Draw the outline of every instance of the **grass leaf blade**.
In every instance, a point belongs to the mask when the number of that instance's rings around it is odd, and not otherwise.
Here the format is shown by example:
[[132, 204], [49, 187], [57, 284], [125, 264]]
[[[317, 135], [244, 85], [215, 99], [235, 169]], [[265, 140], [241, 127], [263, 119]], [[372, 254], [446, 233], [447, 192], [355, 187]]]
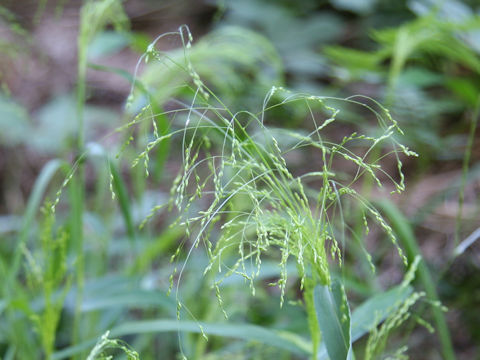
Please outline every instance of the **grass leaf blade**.
[[135, 227], [134, 225], [130, 207], [130, 202], [127, 191], [126, 187], [116, 166], [111, 162], [109, 162], [112, 179], [113, 188], [118, 199], [118, 200], [123, 218], [124, 218], [125, 224], [129, 238], [133, 241], [135, 238]]
[[[263, 344], [283, 349], [292, 353], [306, 356], [310, 354], [310, 345], [304, 340], [293, 333], [273, 331], [259, 326], [246, 324], [236, 324], [204, 323], [192, 321], [180, 321], [169, 319], [161, 319], [157, 320], [137, 321], [125, 323], [111, 330], [110, 335], [114, 337], [119, 337], [128, 335], [150, 333], [177, 332], [204, 333], [208, 335], [213, 335], [263, 343]], [[96, 340], [90, 340], [81, 344], [59, 351], [51, 357], [55, 360], [64, 359], [84, 350], [96, 343]]]
[[314, 299], [318, 322], [322, 333], [322, 338], [329, 356], [332, 359], [344, 360], [348, 359], [352, 359], [352, 351], [350, 320], [350, 312], [347, 301], [345, 292], [343, 287], [339, 282], [335, 281], [331, 286], [326, 285], [324, 286], [320, 285], [315, 288], [314, 293]]

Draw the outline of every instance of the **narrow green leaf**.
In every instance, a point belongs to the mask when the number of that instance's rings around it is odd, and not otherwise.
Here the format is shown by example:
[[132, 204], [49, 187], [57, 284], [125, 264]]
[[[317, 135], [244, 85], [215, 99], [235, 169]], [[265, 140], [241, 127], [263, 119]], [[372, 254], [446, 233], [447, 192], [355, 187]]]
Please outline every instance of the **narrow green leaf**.
[[132, 334], [171, 331], [181, 331], [199, 333], [203, 332], [208, 335], [213, 335], [227, 337], [257, 342], [284, 349], [297, 354], [309, 354], [309, 347], [299, 346], [299, 341], [292, 341], [292, 338], [298, 338], [293, 334], [288, 334], [285, 332], [277, 332], [269, 329], [254, 325], [244, 324], [237, 324], [205, 323], [190, 321], [164, 320], [154, 320], [150, 321], [142, 321], [127, 323], [120, 326], [112, 330], [112, 336], [122, 336]]
[[[353, 312], [351, 318], [351, 339], [352, 343], [356, 341], [376, 327], [398, 307], [413, 291], [412, 287], [399, 285], [384, 292], [376, 295], [370, 298], [356, 308]], [[319, 360], [324, 360], [328, 359], [327, 351], [324, 343], [322, 343], [319, 350], [317, 358]]]
[[[395, 204], [389, 201], [378, 201], [375, 205], [379, 207], [391, 225], [399, 241], [404, 248], [410, 263], [417, 256], [421, 256], [421, 251], [415, 237], [412, 226]], [[435, 322], [437, 333], [441, 344], [444, 357], [449, 360], [455, 359], [455, 355], [448, 326], [442, 308], [433, 306], [432, 310]], [[440, 302], [434, 279], [426, 263], [422, 260], [418, 266], [418, 278], [423, 285], [429, 299], [436, 302]]]
[[185, 234], [185, 230], [183, 226], [176, 226], [165, 230], [160, 234], [151, 242], [145, 247], [132, 265], [129, 271], [133, 274], [143, 273], [148, 270], [154, 260], [160, 256], [165, 254], [168, 249], [173, 248], [177, 240], [181, 238]]
[[[212, 335], [239, 339], [247, 341], [257, 342], [282, 349], [300, 355], [310, 355], [310, 348], [308, 343], [300, 337], [292, 333], [274, 331], [259, 326], [244, 324], [231, 324], [205, 323], [190, 321], [180, 321], [168, 319], [162, 319], [160, 320], [140, 321], [125, 323], [113, 329], [109, 334], [113, 337], [117, 337], [136, 334], [170, 332], [179, 332], [204, 333], [208, 335]], [[96, 343], [96, 338], [78, 345], [56, 352], [51, 358], [57, 360], [66, 358], [78, 353], [92, 346]]]
[[21, 233], [20, 237], [22, 242], [24, 242], [26, 238], [31, 227], [32, 222], [37, 212], [47, 187], [49, 183], [57, 171], [59, 170], [63, 163], [60, 159], [55, 159], [50, 161], [44, 166], [35, 182], [32, 192], [28, 201], [23, 221]]
[[392, 288], [385, 292], [375, 295], [356, 308], [352, 315], [352, 322], [351, 337], [353, 342], [357, 340], [367, 333], [368, 333], [380, 323], [398, 307], [413, 291], [412, 287], [399, 285], [399, 286]]
[[103, 296], [88, 298], [84, 299], [82, 306], [82, 312], [96, 311], [106, 309], [111, 309], [115, 307], [126, 308], [157, 308], [168, 309], [173, 314], [175, 313], [176, 305], [173, 300], [166, 296], [165, 292], [155, 291], [149, 291], [138, 289], [133, 292], [126, 292], [115, 294], [112, 296]]
[[130, 204], [126, 187], [124, 183], [116, 166], [110, 161], [110, 169], [113, 181], [113, 188], [117, 197], [120, 206], [121, 212], [125, 222], [125, 224], [129, 238], [133, 241], [135, 238], [135, 229], [131, 213]]
[[130, 73], [123, 69], [110, 66], [107, 66], [99, 64], [92, 63], [88, 63], [88, 67], [95, 70], [109, 72], [117, 75], [127, 80], [129, 83], [134, 84], [136, 88], [140, 90], [143, 94], [149, 94], [148, 90], [139, 79], [135, 78]]
[[55, 174], [61, 167], [63, 163], [61, 160], [55, 159], [50, 161], [44, 166], [36, 180], [27, 204], [20, 231], [18, 244], [16, 248], [8, 280], [4, 283], [7, 286], [15, 279], [21, 263], [22, 247], [26, 242], [32, 228], [32, 224], [48, 185]]
[[351, 329], [350, 328], [350, 312], [345, 292], [343, 286], [338, 281], [334, 281], [331, 287], [318, 285], [314, 291], [314, 299], [317, 316], [318, 321], [322, 335], [322, 339], [328, 354], [331, 359], [340, 360], [352, 359]]

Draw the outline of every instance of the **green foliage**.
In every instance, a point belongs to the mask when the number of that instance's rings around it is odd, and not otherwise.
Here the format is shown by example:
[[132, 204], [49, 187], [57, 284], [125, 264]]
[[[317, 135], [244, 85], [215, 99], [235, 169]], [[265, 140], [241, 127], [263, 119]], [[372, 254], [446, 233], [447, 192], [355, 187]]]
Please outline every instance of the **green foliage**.
[[[149, 64], [140, 78], [143, 87], [150, 90], [148, 101], [163, 105], [171, 95], [182, 94], [185, 90], [185, 85], [192, 79], [201, 90], [204, 86], [200, 79], [207, 79], [209, 87], [222, 94], [225, 102], [237, 107], [250, 102], [258, 102], [255, 98], [264, 93], [274, 84], [282, 84], [282, 65], [277, 53], [268, 40], [250, 30], [233, 27], [222, 27], [210, 33], [194, 44], [192, 35], [187, 27], [180, 27], [178, 32], [165, 34], [159, 37], [149, 45], [147, 51], [140, 60], [144, 59]], [[183, 48], [166, 53], [158, 50], [154, 47], [160, 39], [167, 35], [171, 36], [179, 35]], [[208, 93], [203, 92], [204, 97], [208, 97]], [[150, 59], [158, 60], [152, 62]]]
[[[39, 254], [34, 254], [24, 247], [24, 251], [26, 262], [26, 267], [27, 283], [30, 291], [37, 294], [40, 293], [43, 297], [44, 305], [42, 313], [30, 316], [40, 337], [42, 346], [46, 359], [50, 359], [54, 349], [57, 328], [64, 300], [67, 292], [70, 286], [69, 276], [67, 276], [67, 261], [66, 257], [67, 239], [67, 233], [61, 229], [56, 231], [53, 229], [55, 218], [50, 206], [48, 202], [43, 210], [44, 218], [41, 229], [40, 238], [41, 245]], [[62, 289], [60, 294], [54, 294], [58, 289]]]
[[[270, 105], [268, 101], [273, 94], [283, 90], [274, 88], [266, 98], [263, 110], [257, 114], [246, 113], [246, 126], [227, 110], [221, 112], [216, 108], [207, 107], [213, 114], [207, 117], [203, 105], [201, 113], [194, 105], [184, 111], [188, 113], [187, 127], [177, 132], [183, 136], [185, 145], [184, 166], [171, 192], [175, 195], [175, 205], [179, 210], [188, 209], [211, 184], [214, 190], [214, 199], [207, 209], [194, 219], [199, 225], [199, 232], [195, 235], [194, 246], [204, 241], [212, 264], [205, 270], [222, 272], [221, 258], [227, 249], [238, 248], [239, 259], [224, 275], [240, 272], [252, 284], [261, 263], [262, 253], [275, 253], [274, 248], [280, 249], [281, 279], [277, 282], [283, 292], [287, 279], [286, 265], [289, 257], [293, 256], [298, 265], [302, 284], [305, 280], [307, 272], [312, 271], [322, 284], [330, 284], [326, 247], [331, 248], [331, 256], [341, 261], [341, 255], [334, 227], [340, 219], [338, 215], [327, 214], [327, 210], [341, 210], [341, 202], [348, 198], [364, 202], [351, 186], [356, 181], [363, 175], [371, 176], [380, 187], [381, 183], [376, 174], [379, 170], [379, 164], [365, 162], [365, 155], [357, 155], [346, 147], [352, 143], [361, 144], [369, 151], [383, 141], [388, 141], [397, 129], [396, 124], [382, 108], [383, 114], [377, 113], [379, 124], [384, 127], [382, 136], [375, 138], [354, 133], [346, 137], [338, 144], [330, 142], [322, 136], [322, 130], [335, 121], [338, 111], [327, 104], [331, 99], [313, 96], [287, 94], [283, 102]], [[292, 102], [302, 102], [307, 106], [320, 106], [326, 114], [323, 120], [311, 119], [316, 128], [310, 134], [304, 135], [291, 131], [283, 131], [268, 128], [262, 120], [270, 108], [285, 106]], [[318, 151], [320, 168], [298, 176], [292, 175], [285, 157], [287, 153], [306, 150]], [[205, 130], [214, 133], [221, 132], [223, 139], [221, 155], [209, 155], [212, 151], [207, 147], [207, 157], [200, 156], [201, 147], [210, 143], [206, 139]], [[343, 183], [335, 167], [337, 159], [345, 159], [358, 168], [354, 177]], [[221, 222], [222, 233], [214, 246], [206, 235], [223, 214], [230, 214]], [[367, 210], [391, 236], [392, 232], [375, 209], [366, 204]], [[245, 272], [245, 260], [256, 262], [257, 271]], [[207, 166], [211, 172], [204, 181], [200, 177], [200, 166]], [[306, 183], [317, 179], [322, 186], [317, 192]], [[392, 180], [397, 192], [403, 191], [403, 183]], [[234, 202], [241, 198], [242, 208], [236, 210]], [[406, 148], [399, 146], [398, 151], [415, 155]], [[192, 227], [192, 220], [186, 217], [186, 227]], [[151, 141], [150, 149], [162, 139]], [[279, 144], [293, 144], [283, 149]], [[354, 104], [362, 105], [354, 100], [347, 100]], [[202, 134], [196, 142], [197, 133]], [[281, 141], [277, 134], [282, 134]]]
[[[176, 223], [180, 223], [194, 240], [183, 259], [182, 245], [172, 257], [172, 261], [178, 259], [181, 263], [175, 290], [178, 303], [177, 317], [185, 307], [180, 297], [180, 285], [188, 262], [197, 246], [203, 243], [209, 258], [204, 274], [212, 282], [220, 307], [224, 304], [220, 289], [222, 282], [231, 275], [238, 274], [244, 277], [255, 295], [255, 279], [259, 275], [263, 258], [277, 255], [280, 277], [274, 284], [280, 288], [282, 306], [288, 277], [287, 265], [290, 257], [297, 266], [301, 290], [305, 287], [305, 303], [312, 334], [313, 355], [317, 353], [318, 343], [315, 327], [317, 302], [314, 308], [310, 299], [317, 284], [328, 290], [331, 280], [328, 255], [342, 264], [341, 242], [345, 248], [345, 233], [340, 232], [340, 239], [337, 228], [343, 226], [342, 204], [349, 200], [358, 201], [387, 234], [396, 246], [396, 240], [390, 227], [373, 207], [355, 191], [352, 185], [363, 176], [369, 176], [381, 188], [382, 183], [377, 174], [382, 171], [377, 159], [367, 162], [367, 155], [384, 141], [392, 145], [389, 155], [396, 159], [400, 182], [389, 177], [398, 193], [404, 189], [399, 153], [406, 155], [416, 155], [394, 139], [393, 134], [401, 131], [386, 109], [376, 102], [373, 107], [356, 99], [339, 99], [291, 93], [281, 88], [273, 87], [266, 97], [260, 112], [253, 113], [246, 110], [234, 113], [222, 103], [193, 70], [190, 61], [186, 60], [189, 65], [186, 70], [197, 90], [192, 90], [190, 104], [172, 112], [171, 132], [161, 136], [154, 130], [154, 137], [133, 162], [133, 167], [143, 162], [148, 177], [149, 155], [161, 143], [175, 136], [181, 137], [183, 166], [171, 190], [171, 206], [175, 206], [180, 214]], [[383, 133], [377, 137], [353, 133], [337, 143], [328, 140], [325, 133], [335, 122], [339, 111], [329, 103], [343, 102], [368, 109], [376, 118]], [[285, 107], [296, 103], [301, 104], [311, 111], [313, 130], [309, 134], [269, 127], [266, 122], [270, 110]], [[318, 156], [318, 167], [309, 172], [293, 175], [287, 155], [308, 150]], [[151, 107], [143, 108], [125, 128], [150, 120]], [[335, 165], [341, 160], [351, 163], [354, 176], [349, 176]], [[324, 337], [329, 351], [334, 351], [336, 335]], [[322, 185], [316, 190], [308, 184], [313, 181]], [[192, 214], [190, 209], [200, 206], [205, 208]], [[324, 333], [328, 327], [324, 321], [320, 327]], [[205, 194], [210, 194], [211, 200], [203, 201]], [[173, 277], [177, 270], [176, 266], [170, 280], [173, 288]], [[400, 256], [406, 261], [401, 249], [397, 246]], [[159, 209], [160, 205], [152, 208], [152, 214]], [[218, 237], [212, 237], [217, 228], [219, 232]], [[339, 308], [343, 306], [339, 303], [331, 305]], [[150, 49], [146, 56], [153, 55]], [[182, 29], [178, 34], [183, 38]]]
[[[398, 300], [394, 307], [396, 308], [385, 320], [378, 329], [374, 328], [368, 339], [366, 348], [364, 358], [369, 360], [376, 359], [384, 352], [388, 337], [391, 331], [397, 328], [405, 322], [410, 317], [410, 308], [420, 299], [426, 295], [422, 292], [413, 292], [404, 299]], [[411, 265], [403, 281], [401, 286], [405, 288], [412, 282], [419, 263], [421, 259], [418, 255]], [[406, 346], [398, 350], [393, 357], [395, 359], [408, 359], [408, 357], [403, 354], [406, 350]]]
[[[385, 214], [386, 218], [391, 222], [394, 230], [405, 249], [407, 256], [410, 260], [419, 259], [421, 252], [418, 245], [411, 226], [399, 210], [392, 203], [386, 202], [379, 202], [378, 205]], [[451, 359], [455, 357], [449, 331], [446, 320], [442, 310], [439, 306], [433, 307], [434, 317], [436, 323], [436, 327], [445, 356]], [[441, 303], [435, 285], [435, 281], [426, 264], [423, 261], [418, 264], [419, 279], [423, 284], [426, 293], [429, 299], [438, 305]]]
[[[77, 64], [77, 83], [76, 110], [77, 130], [76, 149], [78, 157], [84, 157], [85, 135], [84, 110], [86, 99], [86, 79], [88, 52], [89, 46], [98, 33], [102, 32], [106, 26], [112, 24], [117, 31], [123, 30], [128, 22], [128, 18], [124, 12], [121, 0], [87, 0], [83, 5], [80, 12], [80, 23], [77, 44], [78, 57]], [[83, 337], [83, 329], [81, 325], [81, 307], [85, 279], [84, 236], [83, 228], [85, 205], [85, 174], [82, 160], [74, 164], [76, 168], [72, 175], [69, 188], [71, 200], [71, 224], [72, 242], [75, 246], [77, 258], [76, 271], [76, 302], [72, 336], [74, 343]]]
[[131, 349], [123, 342], [119, 340], [109, 339], [109, 332], [106, 332], [100, 339], [93, 349], [91, 351], [86, 360], [94, 360], [96, 359], [101, 360], [105, 360], [114, 359], [114, 357], [112, 356], [105, 355], [105, 351], [108, 349], [119, 349], [124, 352], [128, 360], [141, 360], [137, 352]]
[[129, 21], [122, 7], [122, 1], [116, 0], [88, 0], [83, 7], [80, 15], [81, 21], [79, 37], [79, 47], [83, 49], [87, 48], [90, 43], [94, 40], [95, 36], [103, 30], [108, 24], [113, 24], [116, 31], [124, 30]]
[[89, 46], [98, 34], [102, 32], [106, 26], [112, 24], [117, 31], [124, 30], [128, 23], [128, 18], [124, 12], [121, 0], [87, 0], [81, 9], [79, 33], [77, 42], [78, 58], [77, 111], [77, 117], [78, 127], [77, 131], [78, 141], [78, 146], [82, 151], [84, 140], [84, 123], [83, 116], [85, 101], [85, 88], [87, 64]]
[[352, 359], [353, 355], [350, 322], [350, 311], [345, 290], [340, 283], [334, 282], [330, 288], [327, 284], [323, 286], [319, 285], [315, 288], [315, 302], [318, 321], [323, 337], [328, 354], [331, 359]]
[[[6, 279], [0, 303], [0, 356], [5, 359], [23, 358], [134, 359], [174, 358], [203, 359], [279, 358], [348, 359], [356, 357], [406, 359], [408, 342], [398, 329], [412, 318], [431, 329], [426, 322], [411, 315], [418, 300], [430, 305], [445, 359], [455, 358], [445, 316], [436, 287], [438, 280], [422, 258], [412, 224], [390, 201], [371, 203], [369, 183], [384, 197], [386, 191], [401, 193], [405, 189], [402, 160], [416, 154], [400, 143], [414, 144], [429, 165], [431, 157], [458, 156], [447, 146], [459, 137], [443, 137], [446, 120], [478, 105], [480, 63], [478, 59], [478, 18], [474, 9], [457, 1], [410, 1], [407, 5], [375, 1], [332, 0], [327, 2], [250, 0], [225, 2], [213, 30], [196, 42], [185, 25], [150, 42], [147, 35], [131, 33], [121, 0], [85, 0], [79, 24], [77, 98], [68, 94], [48, 99], [30, 116], [5, 87], [0, 100], [0, 149], [24, 149], [71, 159], [70, 167], [62, 160], [50, 160], [38, 176], [20, 222], [10, 225], [20, 216], [0, 216], [7, 225], [0, 233], [0, 276]], [[111, 107], [88, 104], [87, 72], [89, 68], [118, 75], [132, 83], [122, 127]], [[464, 159], [456, 232], [459, 239], [470, 162], [475, 156], [474, 140], [478, 114], [474, 112]], [[89, 62], [101, 61], [127, 47], [143, 52], [133, 76], [126, 70]], [[396, 262], [411, 266], [402, 283], [385, 291], [385, 278], [375, 274], [393, 265], [400, 280]], [[29, 36], [11, 12], [2, 6], [0, 17], [17, 39]], [[37, 224], [36, 213], [59, 169], [65, 172], [63, 183], [51, 185], [54, 201], [45, 203], [42, 220]], [[8, 51], [8, 62], [27, 48], [8, 39], [0, 47]], [[385, 253], [384, 237], [395, 246], [399, 256], [392, 261]], [[461, 254], [476, 240], [477, 230], [455, 250]], [[40, 1], [34, 22], [41, 21], [49, 4]], [[415, 291], [411, 284], [418, 265], [418, 281], [425, 291]], [[360, 90], [373, 96], [329, 96]], [[365, 40], [362, 30], [373, 26], [371, 40]], [[396, 351], [386, 344], [392, 339], [401, 345]], [[173, 44], [181, 45], [179, 49], [162, 51]], [[93, 141], [106, 129], [110, 135]], [[255, 27], [255, 33], [237, 25]], [[424, 306], [418, 309], [422, 318], [426, 313]], [[130, 345], [111, 337], [128, 339]], [[392, 16], [391, 9], [403, 11]]]
[[14, 146], [25, 141], [23, 136], [25, 132], [30, 130], [29, 118], [28, 114], [24, 108], [17, 104], [16, 104], [14, 100], [7, 97], [0, 93], [0, 126], [6, 131], [2, 131], [0, 135], [0, 144], [8, 146]]
[[[290, 88], [309, 91], [318, 90], [319, 86], [314, 79], [328, 72], [325, 60], [320, 56], [319, 49], [326, 44], [333, 42], [341, 37], [342, 25], [341, 17], [332, 12], [311, 12], [317, 5], [311, 1], [291, 2], [247, 0], [243, 1], [225, 1], [226, 11], [220, 24], [224, 24], [256, 29], [269, 39], [281, 55], [286, 71], [290, 77]], [[269, 86], [274, 85], [280, 85], [270, 82]]]
[[[437, 6], [428, 1], [411, 2], [411, 6], [420, 17], [399, 26], [374, 30], [371, 35], [376, 45], [376, 50], [367, 51], [338, 46], [327, 47], [324, 52], [336, 68], [338, 79], [343, 83], [360, 81], [377, 85], [384, 85], [384, 92], [379, 94], [391, 108], [402, 127], [410, 134], [409, 138], [410, 144], [426, 155], [441, 158], [456, 156], [460, 158], [460, 154], [450, 152], [455, 144], [455, 137], [441, 137], [443, 126], [442, 118], [472, 108], [475, 104], [480, 74], [480, 62], [474, 36], [480, 27], [480, 19], [468, 6], [452, 1], [446, 1]], [[455, 17], [458, 11], [449, 11], [449, 6], [461, 7], [463, 16]], [[451, 149], [446, 153], [445, 148]]]

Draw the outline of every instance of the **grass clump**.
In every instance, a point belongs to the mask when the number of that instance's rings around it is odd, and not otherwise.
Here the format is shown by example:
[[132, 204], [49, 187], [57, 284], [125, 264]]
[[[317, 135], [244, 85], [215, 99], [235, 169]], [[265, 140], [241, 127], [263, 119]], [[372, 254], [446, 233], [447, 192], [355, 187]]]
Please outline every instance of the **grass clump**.
[[[397, 138], [402, 132], [388, 110], [372, 99], [361, 97], [352, 97], [344, 99], [292, 93], [282, 87], [273, 87], [268, 93], [259, 112], [244, 110], [234, 111], [227, 107], [199, 77], [192, 64], [187, 60], [191, 81], [182, 94], [184, 100], [169, 99], [174, 110], [157, 114], [151, 112], [151, 107], [145, 107], [127, 127], [160, 116], [170, 116], [170, 133], [161, 136], [154, 130], [153, 137], [133, 162], [133, 166], [143, 163], [148, 176], [149, 153], [162, 143], [177, 137], [182, 155], [182, 165], [171, 189], [170, 208], [175, 207], [179, 215], [173, 226], [185, 225], [187, 238], [171, 258], [179, 262], [170, 279], [172, 289], [175, 281], [179, 315], [183, 307], [179, 294], [179, 285], [189, 260], [198, 246], [203, 245], [208, 255], [209, 262], [204, 271], [223, 309], [223, 301], [220, 289], [223, 280], [232, 275], [243, 276], [255, 295], [255, 280], [259, 276], [263, 258], [277, 258], [280, 276], [274, 283], [280, 290], [280, 305], [283, 305], [288, 278], [287, 264], [294, 262], [298, 270], [299, 286], [303, 291], [315, 355], [320, 339], [313, 299], [313, 289], [318, 286], [330, 286], [332, 279], [331, 263], [334, 259], [340, 267], [349, 240], [342, 208], [349, 203], [364, 212], [365, 231], [368, 231], [368, 217], [382, 228], [396, 248], [406, 266], [407, 261], [390, 227], [377, 210], [356, 190], [355, 185], [363, 177], [367, 177], [381, 188], [386, 180], [393, 185], [393, 192], [403, 192], [404, 185], [400, 155], [412, 156], [417, 155], [398, 142]], [[359, 115], [375, 119], [377, 123], [377, 134], [360, 134], [354, 131], [338, 140], [330, 140], [340, 117], [340, 109], [346, 106], [356, 109]], [[310, 118], [309, 132], [277, 128], [269, 124], [274, 122], [271, 113], [290, 107], [303, 108]], [[312, 160], [307, 172], [297, 172], [294, 159], [305, 154]], [[398, 174], [392, 177], [381, 167], [386, 160], [395, 162]], [[166, 67], [177, 64], [166, 55], [160, 59]], [[385, 151], [376, 151], [378, 158], [372, 158], [371, 153], [378, 147]], [[159, 209], [166, 204], [154, 207], [147, 220]], [[367, 260], [374, 269], [371, 257], [367, 253]], [[184, 48], [187, 58], [189, 46]]]

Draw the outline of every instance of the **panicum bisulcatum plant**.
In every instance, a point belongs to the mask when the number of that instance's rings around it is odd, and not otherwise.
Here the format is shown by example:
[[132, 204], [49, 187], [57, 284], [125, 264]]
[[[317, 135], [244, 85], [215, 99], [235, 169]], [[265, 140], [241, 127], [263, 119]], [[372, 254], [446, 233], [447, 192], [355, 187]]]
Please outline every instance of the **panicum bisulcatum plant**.
[[[221, 307], [223, 303], [220, 286], [224, 279], [234, 274], [243, 276], [251, 291], [255, 295], [255, 279], [260, 274], [263, 258], [277, 258], [280, 274], [276, 283], [281, 293], [279, 305], [283, 304], [288, 277], [287, 264], [294, 263], [297, 267], [311, 334], [314, 355], [321, 339], [314, 303], [314, 290], [318, 285], [328, 288], [332, 282], [331, 268], [334, 263], [342, 266], [342, 256], [349, 243], [342, 208], [349, 202], [357, 203], [356, 209], [362, 213], [366, 232], [369, 222], [375, 222], [382, 228], [396, 248], [403, 261], [407, 261], [396, 241], [392, 230], [375, 208], [355, 190], [355, 184], [363, 177], [370, 177], [380, 188], [386, 180], [393, 185], [394, 192], [403, 192], [404, 185], [400, 155], [412, 156], [416, 154], [396, 141], [397, 135], [402, 133], [386, 109], [371, 99], [358, 96], [343, 99], [292, 93], [280, 87], [273, 87], [268, 93], [259, 112], [230, 110], [199, 77], [188, 57], [191, 35], [185, 36], [185, 29], [180, 29], [179, 34], [184, 44], [185, 63], [169, 62], [168, 54], [157, 52], [152, 44], [147, 55], [161, 61], [167, 66], [177, 66], [191, 75], [191, 83], [183, 88], [183, 97], [168, 100], [168, 111], [154, 114], [150, 105], [145, 106], [126, 127], [145, 121], [152, 121], [153, 137], [134, 161], [133, 166], [144, 166], [148, 175], [149, 156], [162, 142], [174, 139], [173, 144], [181, 144], [182, 166], [173, 183], [170, 202], [153, 208], [146, 221], [165, 205], [178, 211], [178, 221], [172, 226], [181, 225], [186, 229], [187, 239], [171, 258], [179, 264], [171, 278], [172, 288], [175, 278], [179, 312], [182, 305], [178, 297], [178, 288], [187, 263], [200, 244], [206, 249], [209, 261], [203, 273], [210, 280]], [[330, 134], [339, 134], [335, 127], [341, 114], [339, 109], [346, 106], [358, 110], [358, 116], [376, 119], [378, 124], [375, 136], [353, 132], [336, 141], [330, 140]], [[302, 109], [311, 122], [307, 130], [280, 129], [270, 126], [276, 120], [270, 115], [289, 107]], [[168, 116], [171, 120], [169, 133], [163, 135], [157, 133], [155, 116]], [[395, 161], [398, 174], [390, 176], [381, 168], [381, 161]], [[294, 160], [300, 157], [308, 157], [307, 171], [300, 172]], [[382, 147], [381, 158], [372, 160], [370, 154], [375, 147]], [[365, 255], [373, 269], [373, 262], [365, 250]]]

